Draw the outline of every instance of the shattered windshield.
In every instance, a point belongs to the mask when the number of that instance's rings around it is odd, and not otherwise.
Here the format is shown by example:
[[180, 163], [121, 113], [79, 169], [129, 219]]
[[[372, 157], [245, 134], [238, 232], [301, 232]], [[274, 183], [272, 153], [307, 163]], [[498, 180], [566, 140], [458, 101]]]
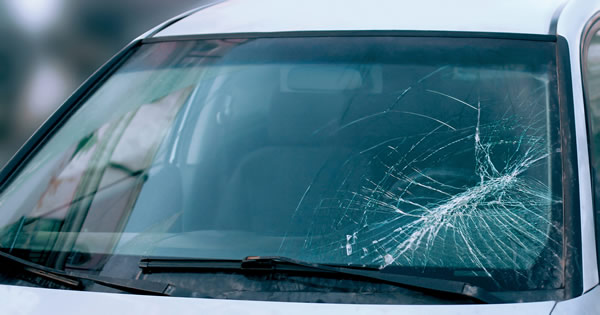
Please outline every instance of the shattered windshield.
[[279, 255], [311, 262], [393, 268], [399, 273], [467, 281], [494, 291], [553, 289], [563, 287], [563, 207], [555, 56], [553, 42], [502, 39], [356, 36], [350, 37], [268, 38], [176, 41], [144, 44], [102, 84], [53, 135], [3, 191], [0, 200], [0, 246], [5, 251], [60, 269], [100, 270], [118, 255], [239, 259], [253, 255]]

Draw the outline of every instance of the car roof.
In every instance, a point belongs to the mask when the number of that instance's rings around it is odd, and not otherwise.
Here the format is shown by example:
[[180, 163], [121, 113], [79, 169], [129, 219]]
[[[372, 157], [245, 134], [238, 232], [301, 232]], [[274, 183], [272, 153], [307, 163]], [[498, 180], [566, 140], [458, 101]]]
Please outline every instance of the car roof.
[[434, 31], [454, 31], [545, 34], [550, 32], [553, 17], [557, 17], [561, 9], [568, 0], [450, 0], [367, 0], [231, 0], [215, 3], [168, 24], [157, 32], [153, 37], [243, 33], [284, 32], [304, 31], [369, 30]]

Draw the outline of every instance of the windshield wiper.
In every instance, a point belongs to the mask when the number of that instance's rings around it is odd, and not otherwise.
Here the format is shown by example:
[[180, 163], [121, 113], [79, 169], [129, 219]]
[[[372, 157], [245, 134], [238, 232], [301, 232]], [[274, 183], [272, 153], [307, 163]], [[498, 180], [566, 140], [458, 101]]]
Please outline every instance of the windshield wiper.
[[1, 251], [0, 252], [0, 260], [4, 262], [2, 264], [2, 272], [8, 268], [12, 270], [19, 269], [75, 290], [85, 290], [93, 283], [130, 293], [148, 295], [169, 296], [173, 295], [180, 296], [192, 296], [187, 290], [178, 288], [168, 283], [161, 283], [152, 281], [131, 279], [123, 279], [92, 275], [75, 274], [37, 264]]
[[267, 270], [280, 271], [290, 271], [321, 272], [358, 277], [368, 280], [382, 282], [412, 289], [448, 293], [468, 298], [481, 303], [504, 303], [503, 301], [480, 287], [464, 282], [442, 279], [399, 274], [388, 272], [383, 269], [379, 269], [352, 265], [348, 266], [323, 264], [306, 262], [281, 256], [249, 256], [242, 260], [218, 259], [181, 259], [159, 258], [144, 258], [140, 260], [139, 266], [144, 273], [185, 271], [194, 272], [239, 271]]

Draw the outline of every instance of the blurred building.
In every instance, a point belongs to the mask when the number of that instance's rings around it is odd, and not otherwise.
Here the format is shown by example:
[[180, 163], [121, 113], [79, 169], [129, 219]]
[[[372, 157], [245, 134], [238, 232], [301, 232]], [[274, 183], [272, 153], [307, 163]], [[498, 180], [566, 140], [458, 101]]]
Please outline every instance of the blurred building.
[[0, 164], [4, 164], [45, 119], [93, 72], [126, 44], [152, 27], [175, 15], [208, 2], [207, 0], [87, 0], [83, 1], [67, 0], [6, 0], [0, 2]]

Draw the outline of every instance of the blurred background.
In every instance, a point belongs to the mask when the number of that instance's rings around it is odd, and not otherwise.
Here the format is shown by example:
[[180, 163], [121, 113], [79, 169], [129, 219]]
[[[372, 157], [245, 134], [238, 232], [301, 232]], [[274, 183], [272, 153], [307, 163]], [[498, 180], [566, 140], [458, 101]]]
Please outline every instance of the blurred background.
[[79, 85], [99, 67], [129, 42], [149, 29], [178, 14], [208, 2], [207, 0], [2, 0], [0, 4], [0, 164], [4, 165], [16, 151], [39, 126]]

